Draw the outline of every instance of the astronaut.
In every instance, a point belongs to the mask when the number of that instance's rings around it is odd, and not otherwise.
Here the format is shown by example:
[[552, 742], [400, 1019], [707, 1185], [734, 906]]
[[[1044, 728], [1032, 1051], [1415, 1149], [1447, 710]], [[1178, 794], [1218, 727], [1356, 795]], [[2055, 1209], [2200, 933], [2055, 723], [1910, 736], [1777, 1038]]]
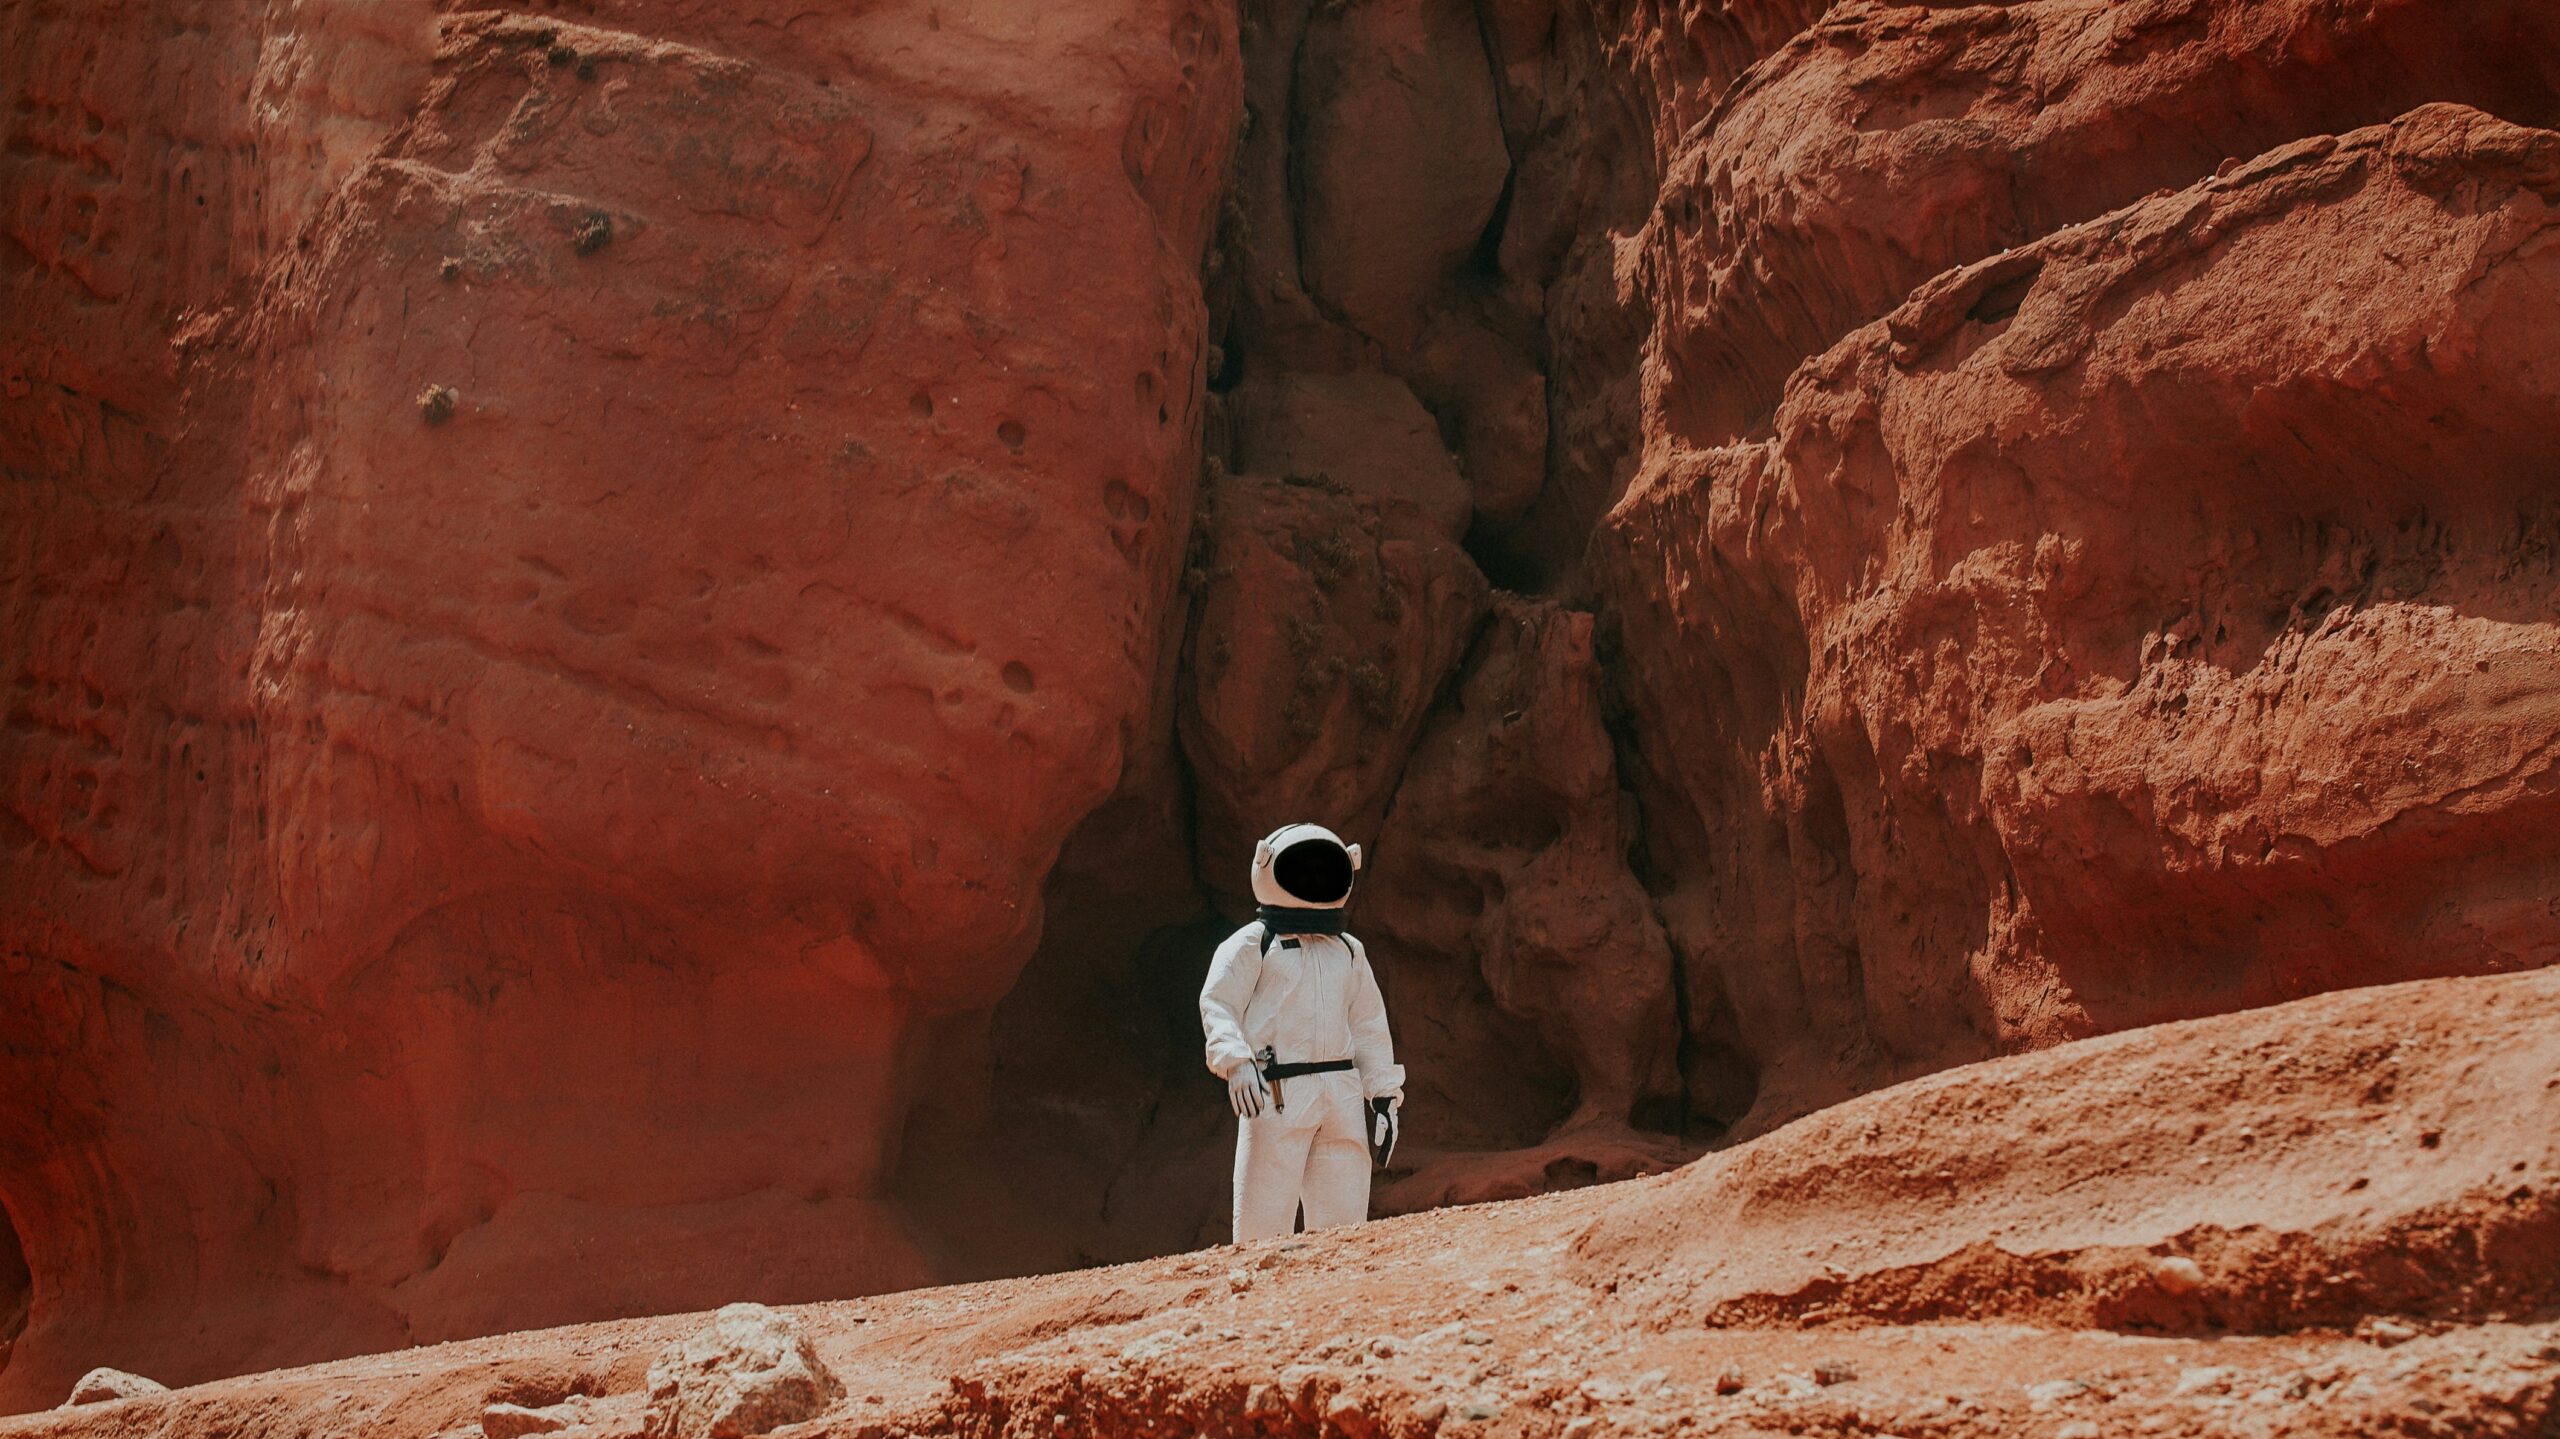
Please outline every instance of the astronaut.
[[1257, 845], [1250, 879], [1259, 917], [1228, 938], [1216, 951], [1200, 999], [1208, 1067], [1226, 1082], [1240, 1128], [1234, 1169], [1233, 1236], [1237, 1242], [1291, 1232], [1302, 1204], [1308, 1230], [1365, 1221], [1372, 1163], [1386, 1164], [1398, 1136], [1404, 1069], [1395, 1063], [1387, 1016], [1365, 949], [1341, 924], [1362, 852], [1321, 826], [1301, 824], [1280, 828]]

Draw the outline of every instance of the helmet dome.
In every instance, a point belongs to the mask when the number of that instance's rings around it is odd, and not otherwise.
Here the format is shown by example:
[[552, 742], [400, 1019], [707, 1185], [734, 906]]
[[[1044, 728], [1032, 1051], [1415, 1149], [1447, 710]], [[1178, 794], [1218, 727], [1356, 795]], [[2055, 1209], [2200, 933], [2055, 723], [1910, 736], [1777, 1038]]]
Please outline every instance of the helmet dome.
[[1333, 831], [1316, 824], [1291, 824], [1277, 830], [1257, 844], [1251, 872], [1251, 890], [1258, 904], [1285, 908], [1338, 909], [1346, 905], [1363, 858], [1360, 846], [1343, 842]]

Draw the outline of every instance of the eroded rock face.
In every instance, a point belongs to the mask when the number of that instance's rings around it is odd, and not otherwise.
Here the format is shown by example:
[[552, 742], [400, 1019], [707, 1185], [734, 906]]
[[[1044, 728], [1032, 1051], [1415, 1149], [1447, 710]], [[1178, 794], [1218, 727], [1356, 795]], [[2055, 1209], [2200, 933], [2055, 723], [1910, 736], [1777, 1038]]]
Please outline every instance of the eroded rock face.
[[84, 1355], [131, 1352], [179, 1379], [338, 1351], [749, 1295], [783, 1300], [917, 1283], [928, 1273], [884, 1194], [930, 1020], [992, 1005], [1031, 951], [1046, 873], [1067, 833], [1109, 794], [1156, 705], [1197, 472], [1204, 315], [1197, 272], [1236, 119], [1234, 21], [1216, 8], [1142, 2], [975, 28], [919, 3], [781, 29], [755, 5], [698, 16], [606, 4], [582, 19], [153, 5], [108, 21], [77, 6], [13, 12], [11, 180], [17, 241], [41, 263], [11, 273], [9, 624], [24, 657], [10, 694], [6, 1077], [0, 1184], [35, 1280], [0, 1396], [52, 1398]]
[[1375, 834], [1402, 762], [1487, 603], [1487, 583], [1442, 523], [1399, 495], [1369, 496], [1326, 476], [1219, 475], [1210, 485], [1206, 585], [1191, 646], [1180, 718], [1184, 752], [1199, 787], [1201, 874], [1213, 891], [1243, 893], [1253, 842], [1295, 815], [1325, 814], [1352, 836]]
[[1388, 0], [1373, 4], [1315, 7], [1306, 24], [1290, 121], [1296, 188], [1303, 200], [1295, 216], [1302, 273], [1317, 304], [1369, 339], [1397, 351], [1411, 346], [1426, 307], [1476, 248], [1499, 203], [1511, 167], [1475, 6], [1466, 0]]
[[1684, 135], [1664, 129], [1666, 174], [1646, 243], [1659, 324], [1649, 380], [1655, 429], [1695, 445], [1722, 443], [1766, 421], [1795, 367], [1941, 273], [2305, 137], [2383, 122], [2430, 100], [2468, 103], [2517, 120], [2554, 119], [2556, 21], [2538, 6], [2491, 3], [2453, 19], [2427, 1], [2238, 0], [2234, 3], [2092, 3], [2088, 0], [2037, 0], [2004, 6], [1843, 5], [1791, 37], [1718, 99], [1711, 125]]
[[[2437, 105], [2388, 125], [2302, 143], [1939, 279], [1796, 373], [1769, 438], [1705, 452], [1670, 445], [1610, 519], [1601, 544], [1643, 696], [1648, 760], [1696, 815], [1674, 927], [1770, 1061], [1780, 1109], [1818, 1101], [1853, 1035], [1872, 1074], [2400, 976], [2540, 966], [2560, 957], [2560, 934], [2539, 902], [2560, 856], [2545, 839], [2559, 717], [2548, 524], [2550, 387], [2542, 360], [2560, 136]], [[1702, 892], [1723, 875], [1739, 905]]]
[[1644, 1104], [1677, 1106], [1673, 959], [1647, 897], [1627, 869], [1634, 802], [1621, 788], [1611, 738], [1604, 725], [1591, 615], [1508, 597], [1497, 602], [1450, 703], [1438, 712], [1407, 765], [1362, 900], [1370, 944], [1390, 964], [1411, 1121], [1424, 1146], [1489, 1149], [1532, 1147], [1560, 1125], [1624, 1129]]

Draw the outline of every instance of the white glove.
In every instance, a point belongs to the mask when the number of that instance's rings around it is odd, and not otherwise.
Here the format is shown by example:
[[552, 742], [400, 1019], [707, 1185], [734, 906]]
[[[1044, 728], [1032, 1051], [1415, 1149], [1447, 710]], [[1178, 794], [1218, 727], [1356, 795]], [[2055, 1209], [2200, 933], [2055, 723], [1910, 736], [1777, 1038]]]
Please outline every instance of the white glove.
[[1400, 1133], [1400, 1100], [1379, 1099], [1371, 1101], [1371, 1146], [1375, 1164], [1382, 1169], [1390, 1163]]
[[1239, 1118], [1257, 1118], [1269, 1103], [1269, 1092], [1256, 1064], [1249, 1061], [1236, 1067], [1228, 1077], [1228, 1090], [1232, 1109]]

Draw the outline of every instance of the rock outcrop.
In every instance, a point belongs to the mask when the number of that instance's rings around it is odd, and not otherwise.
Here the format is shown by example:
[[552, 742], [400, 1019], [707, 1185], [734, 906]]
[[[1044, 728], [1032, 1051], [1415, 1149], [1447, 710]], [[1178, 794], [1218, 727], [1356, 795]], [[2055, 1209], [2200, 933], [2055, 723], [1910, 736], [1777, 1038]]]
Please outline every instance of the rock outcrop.
[[167, 1386], [146, 1377], [106, 1367], [90, 1370], [73, 1387], [64, 1404], [65, 1408], [159, 1395], [170, 1392]]
[[1609, 520], [1597, 545], [1636, 686], [1642, 753], [1690, 838], [1667, 909], [1703, 992], [1729, 1006], [1759, 1057], [1764, 1117], [1783, 1117], [1884, 1077], [1988, 1053], [2395, 977], [2533, 967], [2560, 957], [2546, 891], [2560, 714], [2544, 416], [2560, 401], [2539, 357], [2550, 320], [2560, 136], [2437, 105], [2381, 127], [2314, 139], [1941, 277], [1795, 374], [1769, 437], [1703, 451], [1666, 444]]
[[718, 1311], [704, 1328], [663, 1352], [646, 1375], [649, 1403], [645, 1433], [649, 1439], [745, 1439], [812, 1418], [845, 1395], [845, 1385], [818, 1355], [805, 1326], [792, 1316], [755, 1304], [733, 1304]]

